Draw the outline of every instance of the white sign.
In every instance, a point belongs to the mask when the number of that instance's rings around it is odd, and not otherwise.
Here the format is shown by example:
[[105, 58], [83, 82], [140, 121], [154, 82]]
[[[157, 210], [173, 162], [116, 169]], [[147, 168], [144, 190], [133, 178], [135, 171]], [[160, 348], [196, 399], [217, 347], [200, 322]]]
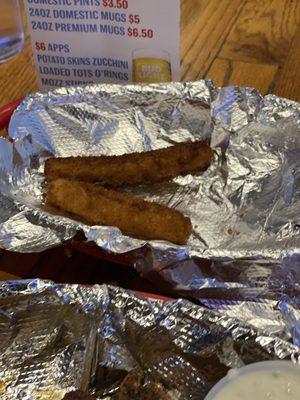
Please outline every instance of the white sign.
[[25, 0], [32, 43], [40, 86], [44, 89], [56, 87], [86, 84], [94, 82], [124, 83], [131, 82], [149, 82], [178, 81], [180, 77], [179, 50], [180, 28], [180, 0]]

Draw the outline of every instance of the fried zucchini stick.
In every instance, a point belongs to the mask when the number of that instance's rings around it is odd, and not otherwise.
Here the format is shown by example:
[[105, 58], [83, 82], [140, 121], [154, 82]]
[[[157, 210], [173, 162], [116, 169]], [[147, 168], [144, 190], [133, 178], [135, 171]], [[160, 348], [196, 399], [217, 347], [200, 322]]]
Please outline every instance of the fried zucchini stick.
[[163, 149], [141, 153], [134, 153], [117, 156], [81, 157], [57, 158], [47, 159], [45, 166], [45, 176], [48, 181], [60, 178], [79, 180], [92, 183], [95, 182], [113, 187], [127, 184], [132, 185], [136, 184], [160, 182], [181, 175], [185, 175], [189, 173], [193, 173], [207, 169], [211, 163], [213, 155], [213, 151], [208, 145], [203, 142], [191, 142], [179, 144]]
[[74, 214], [74, 218], [78, 217], [82, 218], [91, 224], [109, 226], [116, 226], [124, 233], [137, 238], [152, 240], [156, 239], [169, 241], [178, 244], [186, 244], [187, 241], [192, 231], [192, 225], [190, 219], [184, 216], [181, 212], [156, 203], [147, 201], [133, 196], [108, 189], [98, 185], [63, 179], [60, 179], [49, 182], [47, 193], [47, 203], [58, 208]]

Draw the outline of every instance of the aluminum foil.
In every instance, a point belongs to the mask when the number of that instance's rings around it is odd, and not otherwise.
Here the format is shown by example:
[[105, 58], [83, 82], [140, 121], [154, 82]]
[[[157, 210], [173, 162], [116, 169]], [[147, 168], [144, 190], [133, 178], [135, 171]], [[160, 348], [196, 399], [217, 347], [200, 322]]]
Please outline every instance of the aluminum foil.
[[300, 257], [294, 256], [281, 261], [259, 260], [240, 260], [228, 261], [197, 259], [176, 262], [171, 265], [168, 260], [165, 265], [153, 261], [150, 252], [145, 258], [141, 258], [136, 266], [139, 273], [165, 291], [190, 299], [220, 313], [224, 316], [237, 317], [246, 324], [250, 324], [259, 329], [262, 319], [269, 330], [274, 333], [285, 332], [283, 336], [293, 340], [296, 345], [300, 346]]
[[[100, 248], [116, 253], [123, 253], [147, 247], [151, 249], [154, 256], [159, 254], [179, 260], [197, 257], [232, 259], [250, 257], [279, 259], [299, 253], [300, 235], [300, 174], [299, 170], [300, 150], [300, 104], [273, 96], [261, 97], [255, 90], [233, 87], [218, 89], [208, 80], [190, 83], [178, 83], [147, 85], [99, 85], [60, 89], [47, 93], [39, 93], [28, 96], [15, 113], [10, 123], [9, 134], [15, 141], [11, 143], [1, 139], [0, 152], [0, 244], [6, 249], [23, 252], [40, 251], [70, 239], [79, 231], [84, 232], [88, 241], [95, 241]], [[125, 236], [115, 227], [88, 226], [48, 211], [43, 204], [44, 181], [43, 170], [45, 158], [83, 155], [118, 154], [137, 152], [169, 146], [174, 143], [209, 138], [217, 153], [213, 165], [203, 174], [176, 178], [166, 184], [139, 186], [132, 190], [135, 194], [179, 209], [191, 218], [193, 225], [193, 233], [187, 246], [179, 247], [167, 242], [157, 241], [146, 242]], [[160, 257], [156, 262], [163, 262]]]
[[83, 313], [80, 307], [75, 304], [70, 304], [47, 285], [37, 282], [28, 282], [26, 283], [3, 283], [0, 287], [0, 397], [4, 400], [29, 399], [51, 400], [63, 398], [65, 394], [73, 388], [88, 389], [92, 365], [95, 349], [97, 325], [90, 315]]
[[[230, 370], [260, 360], [283, 359], [300, 364], [300, 343], [296, 344], [297, 321], [291, 322], [291, 311], [296, 309], [287, 296], [279, 308], [273, 310], [255, 301], [252, 306], [252, 320], [244, 321], [240, 319], [246, 298], [241, 298], [231, 309], [231, 317], [181, 299], [167, 302], [143, 298], [123, 289], [104, 286], [84, 287], [77, 285], [57, 285], [50, 282], [36, 280], [0, 283], [0, 389], [1, 399], [60, 400], [66, 392], [79, 388], [87, 390], [99, 399], [114, 399], [123, 378], [130, 370], [143, 371], [151, 380], [163, 382], [164, 386], [180, 400], [202, 400], [211, 387]], [[276, 323], [279, 328], [275, 332], [273, 328]], [[273, 327], [268, 323], [273, 320]]]

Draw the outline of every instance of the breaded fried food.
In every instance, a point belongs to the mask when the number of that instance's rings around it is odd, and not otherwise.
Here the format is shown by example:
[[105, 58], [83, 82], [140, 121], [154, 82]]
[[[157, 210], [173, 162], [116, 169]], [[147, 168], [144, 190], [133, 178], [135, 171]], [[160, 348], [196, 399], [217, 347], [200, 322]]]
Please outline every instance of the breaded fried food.
[[80, 391], [73, 391], [68, 393], [64, 396], [63, 400], [96, 400], [96, 398], [88, 395]]
[[186, 243], [192, 231], [192, 225], [190, 219], [186, 217], [180, 212], [174, 209], [152, 202], [146, 201], [142, 199], [97, 185], [64, 179], [58, 179], [48, 183], [47, 198], [48, 204], [74, 214], [74, 218], [79, 217], [94, 225], [114, 226], [119, 228], [124, 233], [133, 237], [150, 240], [165, 240], [181, 245]]
[[163, 149], [141, 153], [134, 153], [117, 156], [81, 157], [57, 158], [47, 159], [45, 166], [45, 176], [48, 181], [60, 178], [65, 178], [100, 184], [114, 187], [124, 185], [129, 185], [160, 182], [177, 176], [206, 170], [211, 163], [213, 155], [213, 151], [205, 142], [190, 142], [188, 143], [182, 143]]
[[141, 374], [132, 372], [127, 375], [123, 381], [120, 386], [118, 395], [117, 399], [120, 400], [170, 400], [170, 398], [167, 394], [167, 392], [161, 383], [152, 381], [146, 382]]

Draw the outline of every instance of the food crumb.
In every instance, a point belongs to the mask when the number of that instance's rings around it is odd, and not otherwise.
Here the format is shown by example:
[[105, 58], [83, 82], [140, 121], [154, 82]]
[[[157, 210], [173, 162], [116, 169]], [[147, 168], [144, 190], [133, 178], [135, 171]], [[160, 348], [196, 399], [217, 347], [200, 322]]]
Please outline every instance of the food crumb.
[[273, 372], [272, 375], [274, 378], [278, 378], [279, 377], [279, 373], [277, 372]]

